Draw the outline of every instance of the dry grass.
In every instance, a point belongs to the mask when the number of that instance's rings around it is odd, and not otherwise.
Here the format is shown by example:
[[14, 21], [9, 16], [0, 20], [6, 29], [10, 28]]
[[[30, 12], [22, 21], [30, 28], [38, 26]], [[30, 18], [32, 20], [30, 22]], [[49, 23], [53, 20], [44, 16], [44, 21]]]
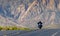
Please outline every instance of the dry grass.
[[42, 28], [49, 29], [60, 29], [60, 25], [56, 24], [51, 24], [46, 26], [45, 26]]

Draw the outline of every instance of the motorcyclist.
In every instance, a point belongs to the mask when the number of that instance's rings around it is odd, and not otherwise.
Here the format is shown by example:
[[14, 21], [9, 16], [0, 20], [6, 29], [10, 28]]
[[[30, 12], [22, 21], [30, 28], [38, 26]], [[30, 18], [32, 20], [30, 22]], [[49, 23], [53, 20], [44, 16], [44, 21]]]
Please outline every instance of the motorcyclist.
[[38, 24], [38, 28], [41, 29], [43, 25], [41, 24], [44, 24], [40, 21], [36, 24]]

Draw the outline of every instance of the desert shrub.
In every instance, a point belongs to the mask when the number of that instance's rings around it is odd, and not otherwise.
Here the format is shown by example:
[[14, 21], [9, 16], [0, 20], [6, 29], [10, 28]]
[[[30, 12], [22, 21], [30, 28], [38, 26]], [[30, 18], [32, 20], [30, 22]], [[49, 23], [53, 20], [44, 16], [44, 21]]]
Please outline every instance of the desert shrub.
[[11, 30], [17, 30], [17, 27], [15, 26], [11, 28], [13, 29]]
[[2, 27], [0, 25], [0, 30], [2, 30]]

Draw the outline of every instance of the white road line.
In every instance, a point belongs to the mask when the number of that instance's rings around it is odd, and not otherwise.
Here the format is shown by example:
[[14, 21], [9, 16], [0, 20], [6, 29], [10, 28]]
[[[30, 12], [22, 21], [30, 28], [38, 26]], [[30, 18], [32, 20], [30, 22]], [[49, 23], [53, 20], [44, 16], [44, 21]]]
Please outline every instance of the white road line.
[[58, 34], [58, 32], [57, 32], [53, 34], [51, 35], [54, 36]]

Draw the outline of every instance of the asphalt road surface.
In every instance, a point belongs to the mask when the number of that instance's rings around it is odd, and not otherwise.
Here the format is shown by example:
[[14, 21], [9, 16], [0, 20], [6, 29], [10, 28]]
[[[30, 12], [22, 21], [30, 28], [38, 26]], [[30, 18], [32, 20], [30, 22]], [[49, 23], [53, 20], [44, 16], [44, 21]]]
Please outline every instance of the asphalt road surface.
[[43, 30], [39, 30], [27, 31], [22, 31], [18, 30], [20, 31], [15, 30], [11, 31], [12, 30], [6, 31], [0, 31], [0, 36], [60, 36], [60, 29], [41, 29]]

